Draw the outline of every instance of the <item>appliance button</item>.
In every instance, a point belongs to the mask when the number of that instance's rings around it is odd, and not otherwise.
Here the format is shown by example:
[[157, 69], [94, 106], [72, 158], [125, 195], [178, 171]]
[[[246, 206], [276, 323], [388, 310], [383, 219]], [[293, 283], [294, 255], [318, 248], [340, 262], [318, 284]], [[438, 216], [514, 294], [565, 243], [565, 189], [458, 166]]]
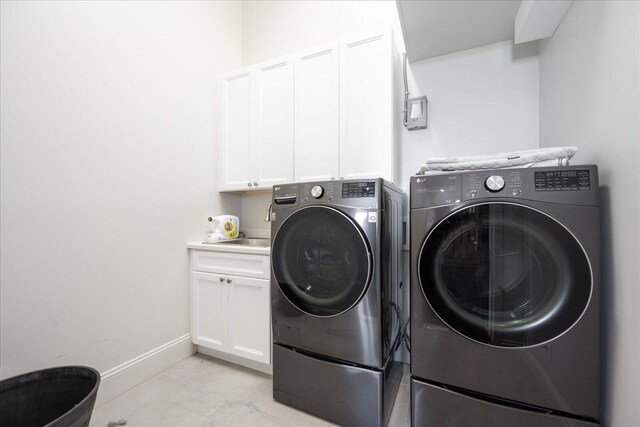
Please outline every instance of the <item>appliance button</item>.
[[314, 198], [319, 199], [324, 194], [324, 190], [322, 186], [316, 185], [311, 190], [311, 194]]
[[517, 188], [512, 190], [512, 195], [515, 196], [520, 196], [522, 194], [522, 190]]
[[505, 184], [503, 177], [496, 175], [487, 178], [485, 182], [485, 187], [488, 191], [493, 192], [498, 192], [502, 190], [504, 188]]

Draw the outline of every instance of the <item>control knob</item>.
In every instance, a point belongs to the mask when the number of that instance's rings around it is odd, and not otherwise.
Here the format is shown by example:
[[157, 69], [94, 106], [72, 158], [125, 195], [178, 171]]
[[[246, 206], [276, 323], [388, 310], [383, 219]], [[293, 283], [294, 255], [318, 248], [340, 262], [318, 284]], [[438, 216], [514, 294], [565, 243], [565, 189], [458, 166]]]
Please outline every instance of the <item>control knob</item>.
[[504, 188], [505, 184], [503, 177], [496, 175], [487, 178], [485, 182], [485, 187], [488, 191], [493, 192], [498, 192], [502, 190]]
[[319, 198], [324, 194], [324, 190], [322, 186], [316, 185], [311, 190], [311, 194], [314, 198], [318, 199]]

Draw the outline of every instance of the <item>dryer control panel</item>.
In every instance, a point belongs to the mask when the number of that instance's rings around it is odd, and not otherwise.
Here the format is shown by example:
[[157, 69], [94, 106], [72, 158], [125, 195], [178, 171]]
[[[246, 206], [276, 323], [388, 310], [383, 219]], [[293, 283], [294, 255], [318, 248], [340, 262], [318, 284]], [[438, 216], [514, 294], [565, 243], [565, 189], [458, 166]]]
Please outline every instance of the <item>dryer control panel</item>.
[[590, 172], [589, 169], [577, 169], [575, 170], [549, 171], [534, 172], [535, 186], [535, 191], [586, 191], [590, 190], [591, 186]]
[[490, 196], [521, 197], [523, 188], [523, 171], [505, 170], [496, 171], [481, 171], [466, 173], [463, 188], [462, 200], [466, 200]]
[[480, 199], [523, 199], [553, 203], [584, 205], [599, 205], [597, 167], [593, 165], [533, 168], [484, 170], [448, 173], [411, 177], [411, 208], [431, 207], [455, 204]]

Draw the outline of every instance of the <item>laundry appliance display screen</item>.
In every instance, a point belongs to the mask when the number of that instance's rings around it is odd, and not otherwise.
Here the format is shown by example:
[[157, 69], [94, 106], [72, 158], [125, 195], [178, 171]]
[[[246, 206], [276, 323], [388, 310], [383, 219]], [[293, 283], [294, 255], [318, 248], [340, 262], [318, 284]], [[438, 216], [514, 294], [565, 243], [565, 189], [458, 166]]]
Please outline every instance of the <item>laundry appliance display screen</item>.
[[375, 197], [375, 181], [367, 181], [363, 182], [356, 182], [344, 183], [342, 186], [342, 197], [345, 198]]
[[577, 170], [569, 170], [549, 171], [535, 172], [534, 176], [535, 186], [535, 191], [585, 191], [590, 190], [590, 173], [588, 169], [579, 169]]

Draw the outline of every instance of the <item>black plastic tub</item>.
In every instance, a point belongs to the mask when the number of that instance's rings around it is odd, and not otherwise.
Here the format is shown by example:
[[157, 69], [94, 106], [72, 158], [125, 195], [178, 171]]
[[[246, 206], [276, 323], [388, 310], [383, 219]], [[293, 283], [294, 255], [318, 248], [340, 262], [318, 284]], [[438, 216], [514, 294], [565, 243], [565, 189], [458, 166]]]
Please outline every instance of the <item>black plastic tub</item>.
[[45, 426], [66, 427], [85, 427], [89, 425], [100, 381], [100, 374], [93, 368], [82, 366], [67, 366], [46, 369], [28, 373], [0, 381], [0, 427], [20, 426], [39, 427]]

